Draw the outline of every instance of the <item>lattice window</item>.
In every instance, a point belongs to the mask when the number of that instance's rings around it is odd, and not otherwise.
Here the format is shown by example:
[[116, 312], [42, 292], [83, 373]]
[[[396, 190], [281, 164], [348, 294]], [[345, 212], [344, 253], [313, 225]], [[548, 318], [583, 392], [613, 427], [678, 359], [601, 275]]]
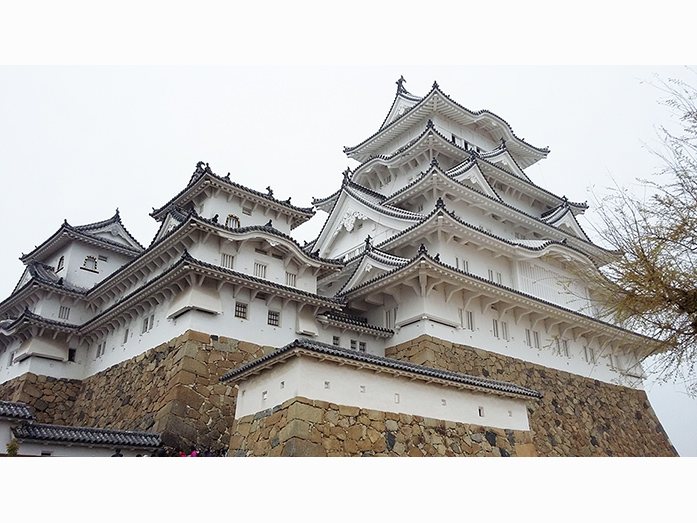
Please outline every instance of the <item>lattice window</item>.
[[280, 312], [278, 311], [269, 310], [268, 312], [268, 316], [267, 323], [272, 326], [279, 326], [280, 324]]
[[236, 302], [235, 305], [235, 317], [243, 319], [247, 319], [248, 311], [248, 306], [246, 303], [240, 302]]
[[286, 272], [286, 285], [293, 287], [296, 287], [297, 278], [296, 274], [290, 272]]

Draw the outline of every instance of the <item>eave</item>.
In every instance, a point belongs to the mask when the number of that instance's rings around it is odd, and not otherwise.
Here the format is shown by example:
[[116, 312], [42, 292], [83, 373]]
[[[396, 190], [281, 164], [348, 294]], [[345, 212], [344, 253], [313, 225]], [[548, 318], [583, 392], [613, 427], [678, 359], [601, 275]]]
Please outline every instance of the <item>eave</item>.
[[546, 157], [549, 151], [547, 148], [538, 148], [531, 145], [516, 136], [507, 122], [495, 114], [487, 110], [472, 111], [456, 103], [441, 91], [435, 82], [431, 91], [410, 110], [389, 124], [383, 127], [374, 134], [356, 146], [344, 148], [344, 152], [350, 157], [362, 162], [371, 154], [385, 146], [390, 141], [408, 130], [422, 120], [430, 118], [433, 114], [438, 113], [465, 126], [475, 125], [491, 135], [497, 141], [504, 138], [520, 157], [518, 161], [521, 166], [525, 168]]

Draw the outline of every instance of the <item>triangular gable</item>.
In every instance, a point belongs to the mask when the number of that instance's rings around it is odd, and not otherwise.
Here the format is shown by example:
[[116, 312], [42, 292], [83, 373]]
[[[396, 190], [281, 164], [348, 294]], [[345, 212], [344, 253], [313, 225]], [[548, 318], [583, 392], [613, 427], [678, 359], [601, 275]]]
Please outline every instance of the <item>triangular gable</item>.
[[84, 234], [103, 240], [119, 244], [132, 249], [140, 251], [143, 250], [142, 246], [128, 233], [123, 225], [118, 221], [114, 221], [113, 223], [106, 225], [87, 231], [86, 230], [80, 231]]
[[463, 185], [471, 188], [477, 191], [495, 199], [500, 201], [502, 200], [486, 179], [477, 163], [468, 160], [456, 168], [447, 171], [449, 176]]
[[161, 226], [151, 244], [154, 244], [158, 242], [163, 238], [168, 235], [171, 231], [183, 223], [183, 220], [178, 219], [173, 216], [171, 211], [162, 222]]
[[20, 289], [29, 282], [32, 278], [32, 276], [29, 267], [25, 267], [25, 269], [19, 281], [13, 290], [12, 293], [13, 294], [18, 290]]
[[532, 183], [530, 179], [519, 166], [508, 150], [504, 148], [498, 150], [492, 154], [482, 155], [482, 158], [491, 163], [511, 173], [520, 178]]
[[384, 129], [385, 127], [405, 114], [414, 107], [419, 100], [418, 98], [411, 96], [405, 96], [406, 91], [398, 92], [398, 93], [394, 100], [392, 105], [385, 120], [381, 126], [380, 130]]
[[[401, 264], [395, 263], [390, 263], [380, 259], [369, 252], [364, 254], [357, 267], [339, 292], [347, 292], [351, 289], [368, 281], [378, 277], [387, 272], [393, 270]], [[408, 263], [409, 260], [404, 259], [402, 264]]]
[[[338, 198], [314, 246], [315, 252], [322, 257], [336, 257], [329, 254], [333, 246], [338, 244], [342, 238], [353, 232], [355, 228], [362, 224], [375, 224], [377, 230], [372, 234], [376, 237], [393, 234], [413, 224], [420, 216], [405, 211], [400, 214], [399, 209], [387, 208], [382, 209], [379, 205], [371, 205], [352, 192], [344, 185]], [[357, 235], [354, 244], [358, 247], [368, 233], [367, 227], [364, 234]]]
[[589, 242], [592, 241], [585, 233], [576, 219], [571, 210], [568, 206], [563, 205], [556, 211], [541, 219], [547, 223], [567, 233]]

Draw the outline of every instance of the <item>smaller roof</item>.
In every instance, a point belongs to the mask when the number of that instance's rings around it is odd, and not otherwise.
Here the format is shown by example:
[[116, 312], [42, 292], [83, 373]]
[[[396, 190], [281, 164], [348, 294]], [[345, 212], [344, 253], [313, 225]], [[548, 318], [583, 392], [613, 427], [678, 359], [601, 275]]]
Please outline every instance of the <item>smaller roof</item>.
[[437, 369], [404, 361], [387, 358], [371, 354], [301, 338], [271, 353], [228, 373], [221, 377], [221, 381], [238, 380], [255, 373], [262, 369], [283, 361], [301, 352], [312, 356], [323, 357], [333, 357], [363, 366], [375, 366], [391, 372], [429, 381], [436, 379], [453, 383], [470, 389], [507, 395], [541, 398], [542, 394], [534, 390], [510, 383]]
[[[118, 209], [110, 219], [89, 224], [77, 226], [72, 226], [65, 220], [59, 229], [50, 237], [28, 254], [23, 254], [20, 258], [25, 264], [48, 253], [70, 241], [76, 239], [93, 244], [97, 244], [107, 249], [134, 257], [146, 250], [128, 231], [122, 223]], [[106, 237], [107, 233], [117, 236], [121, 241], [112, 240]]]
[[19, 420], [34, 420], [35, 418], [30, 409], [29, 406], [24, 403], [18, 402], [0, 401], [0, 418]]
[[160, 434], [153, 433], [95, 428], [63, 426], [33, 423], [25, 423], [12, 429], [16, 439], [36, 441], [47, 441], [71, 444], [93, 445], [113, 447], [157, 448], [162, 444]]

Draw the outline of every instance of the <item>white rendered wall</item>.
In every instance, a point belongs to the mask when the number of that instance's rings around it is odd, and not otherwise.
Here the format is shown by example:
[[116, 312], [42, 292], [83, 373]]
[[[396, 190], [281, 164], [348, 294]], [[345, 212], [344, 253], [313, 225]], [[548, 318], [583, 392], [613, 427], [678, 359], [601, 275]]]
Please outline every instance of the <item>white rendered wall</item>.
[[274, 367], [241, 383], [237, 401], [236, 419], [276, 406], [296, 396], [344, 405], [390, 412], [401, 413], [451, 421], [517, 430], [529, 430], [525, 401], [502, 396], [457, 389], [394, 376], [355, 368], [349, 365], [340, 366], [335, 363], [326, 361], [322, 362], [310, 357], [295, 357], [291, 361]]

